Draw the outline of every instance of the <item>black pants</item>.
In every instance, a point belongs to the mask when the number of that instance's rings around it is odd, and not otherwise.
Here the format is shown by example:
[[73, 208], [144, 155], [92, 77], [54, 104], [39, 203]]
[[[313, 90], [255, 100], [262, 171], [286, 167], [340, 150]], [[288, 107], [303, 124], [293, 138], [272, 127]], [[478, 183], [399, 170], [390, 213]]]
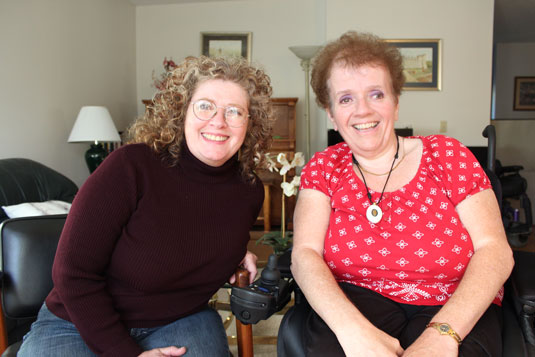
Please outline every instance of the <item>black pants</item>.
[[[419, 306], [397, 303], [373, 291], [350, 284], [341, 283], [340, 286], [347, 296], [365, 317], [378, 328], [399, 340], [402, 347], [406, 349], [419, 337], [433, 316], [437, 313], [441, 306]], [[501, 308], [493, 303], [465, 338], [459, 349], [459, 356], [502, 356], [502, 315]], [[312, 309], [306, 323], [304, 335], [306, 344], [307, 356], [344, 356], [343, 350], [334, 334], [325, 323]]]

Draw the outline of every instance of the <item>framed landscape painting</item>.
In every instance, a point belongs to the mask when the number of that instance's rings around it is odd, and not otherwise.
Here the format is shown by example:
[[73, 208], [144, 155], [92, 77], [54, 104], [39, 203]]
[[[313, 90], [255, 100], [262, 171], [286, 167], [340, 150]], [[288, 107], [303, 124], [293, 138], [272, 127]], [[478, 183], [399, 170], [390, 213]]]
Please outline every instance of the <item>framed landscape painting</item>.
[[403, 90], [441, 90], [441, 39], [390, 39], [385, 41], [395, 46], [399, 49], [403, 59], [404, 73], [406, 80]]
[[202, 55], [213, 57], [240, 56], [246, 58], [249, 62], [251, 59], [251, 40], [252, 34], [251, 32], [237, 33], [225, 33], [203, 32], [201, 35], [201, 41]]
[[513, 110], [535, 110], [535, 77], [515, 77], [514, 99], [514, 103]]

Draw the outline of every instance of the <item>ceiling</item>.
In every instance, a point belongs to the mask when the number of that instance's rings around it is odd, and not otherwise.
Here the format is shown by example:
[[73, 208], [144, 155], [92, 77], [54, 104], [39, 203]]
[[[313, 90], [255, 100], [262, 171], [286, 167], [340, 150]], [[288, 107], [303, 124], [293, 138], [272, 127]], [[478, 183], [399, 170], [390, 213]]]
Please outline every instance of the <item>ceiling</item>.
[[206, 2], [225, 1], [229, 1], [227, 0], [128, 0], [133, 4], [137, 6], [138, 5], [152, 5], [173, 4], [178, 4], [191, 3]]
[[[495, 0], [494, 19], [494, 42], [535, 42], [535, 0]], [[130, 0], [131, 3], [137, 6], [172, 4], [179, 4], [201, 2], [228, 1], [226, 0]], [[249, 0], [241, 0], [244, 1], [251, 1]]]

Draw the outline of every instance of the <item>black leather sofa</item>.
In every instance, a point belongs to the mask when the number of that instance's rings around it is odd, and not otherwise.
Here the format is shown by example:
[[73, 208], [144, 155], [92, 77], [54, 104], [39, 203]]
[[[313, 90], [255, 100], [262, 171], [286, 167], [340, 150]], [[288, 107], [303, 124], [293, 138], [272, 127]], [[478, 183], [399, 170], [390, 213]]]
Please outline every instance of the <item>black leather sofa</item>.
[[[42, 202], [52, 200], [58, 200], [68, 202], [72, 202], [78, 190], [77, 185], [72, 181], [60, 173], [44, 165], [29, 159], [15, 158], [0, 159], [0, 206], [9, 206], [29, 202]], [[20, 319], [12, 319], [4, 315], [5, 325], [8, 337], [8, 344], [19, 341], [28, 330], [34, 318]], [[22, 224], [27, 227], [31, 227], [32, 235], [45, 234], [50, 230], [50, 225], [58, 225], [58, 215], [52, 216], [31, 217], [13, 220], [23, 220], [17, 224]], [[4, 221], [8, 223], [8, 218], [3, 209], [0, 208], [0, 230]], [[2, 283], [4, 289], [6, 283], [13, 285], [9, 277], [3, 276]], [[2, 260], [2, 276], [7, 266], [8, 262]], [[66, 215], [62, 215], [60, 233]], [[4, 290], [8, 291], [12, 287], [2, 290], [2, 298], [5, 298]], [[21, 278], [31, 281], [31, 276]], [[8, 239], [3, 239], [2, 243], [7, 243]], [[2, 248], [8, 250], [8, 244]], [[26, 262], [18, 262], [20, 266]], [[31, 291], [35, 290], [35, 283]], [[9, 253], [3, 251], [2, 255]], [[22, 231], [28, 230], [24, 227]]]

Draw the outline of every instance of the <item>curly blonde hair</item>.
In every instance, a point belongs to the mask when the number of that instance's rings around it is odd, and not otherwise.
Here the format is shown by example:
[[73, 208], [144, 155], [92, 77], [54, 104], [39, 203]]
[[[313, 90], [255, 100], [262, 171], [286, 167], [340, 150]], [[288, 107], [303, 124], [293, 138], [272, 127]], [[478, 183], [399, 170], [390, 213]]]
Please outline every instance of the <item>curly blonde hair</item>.
[[392, 89], [397, 99], [400, 94], [405, 81], [401, 54], [395, 46], [389, 44], [373, 34], [348, 31], [339, 38], [327, 44], [318, 54], [314, 59], [312, 64], [311, 79], [311, 85], [316, 95], [316, 100], [318, 105], [324, 108], [331, 108], [332, 104], [330, 100], [328, 82], [334, 64], [341, 63], [349, 67], [355, 68], [364, 65], [374, 65], [383, 66], [389, 72], [392, 84]]
[[170, 72], [165, 82], [165, 87], [154, 95], [152, 104], [143, 116], [135, 122], [128, 130], [131, 143], [145, 143], [162, 156], [163, 160], [172, 166], [176, 165], [180, 156], [181, 145], [184, 139], [184, 127], [186, 115], [191, 99], [195, 91], [202, 82], [215, 79], [231, 81], [241, 86], [248, 95], [248, 110], [250, 117], [245, 138], [239, 152], [240, 169], [243, 177], [248, 180], [254, 180], [253, 170], [264, 163], [264, 154], [268, 149], [271, 143], [271, 133], [273, 123], [271, 101], [272, 89], [269, 78], [264, 71], [251, 65], [244, 58], [212, 58], [204, 56], [198, 57], [187, 57], [177, 68]]

